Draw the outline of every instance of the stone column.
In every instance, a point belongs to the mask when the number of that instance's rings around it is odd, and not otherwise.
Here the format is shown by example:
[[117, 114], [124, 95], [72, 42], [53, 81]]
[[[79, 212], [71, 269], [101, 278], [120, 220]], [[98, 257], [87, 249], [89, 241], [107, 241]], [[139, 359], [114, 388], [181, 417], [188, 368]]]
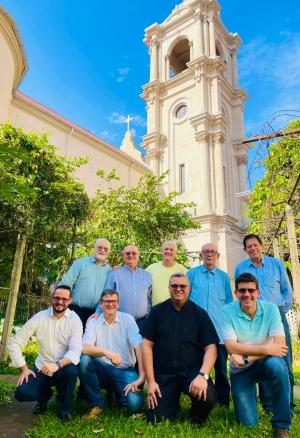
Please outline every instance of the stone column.
[[235, 158], [237, 159], [239, 178], [239, 188], [240, 192], [242, 192], [246, 191], [246, 167], [248, 163], [248, 159], [246, 154], [241, 154], [243, 155], [239, 155]]
[[150, 60], [151, 58], [150, 67], [150, 82], [158, 79], [158, 48], [159, 42], [156, 37], [152, 37], [150, 44]]
[[203, 20], [203, 25], [204, 43], [204, 55], [205, 53], [208, 57], [209, 55], [209, 39], [208, 26], [207, 17], [204, 17]]
[[211, 173], [210, 171], [211, 167], [209, 149], [209, 135], [206, 133], [196, 133], [196, 140], [199, 146], [199, 156], [201, 161], [200, 168], [200, 174], [199, 176], [200, 180], [200, 184], [199, 197], [201, 201], [199, 203], [204, 214], [209, 214], [212, 210]]
[[238, 88], [238, 77], [237, 58], [237, 49], [235, 48], [231, 50], [231, 57], [232, 63], [231, 61], [232, 75], [232, 84], [234, 88]]
[[[213, 139], [214, 141], [214, 154], [215, 176], [215, 181], [216, 203], [216, 210], [217, 214], [223, 215], [225, 212], [225, 204], [226, 206], [225, 197], [225, 186], [227, 182], [225, 180], [226, 176], [226, 172], [225, 161], [223, 158], [224, 153], [223, 149], [225, 146], [225, 135], [220, 133], [215, 134]], [[223, 171], [225, 166], [225, 172]]]
[[202, 15], [198, 12], [194, 14], [194, 18], [196, 29], [195, 36], [196, 36], [195, 40], [194, 49], [194, 57], [196, 58], [200, 56], [204, 53], [203, 31], [202, 16]]
[[167, 81], [170, 77], [170, 57], [171, 56], [167, 55], [165, 57], [165, 81]]
[[215, 35], [214, 22], [214, 18], [213, 14], [209, 14], [211, 15], [208, 15], [209, 33], [209, 41], [210, 51], [209, 55], [214, 58], [215, 56], [216, 58], [216, 50]]

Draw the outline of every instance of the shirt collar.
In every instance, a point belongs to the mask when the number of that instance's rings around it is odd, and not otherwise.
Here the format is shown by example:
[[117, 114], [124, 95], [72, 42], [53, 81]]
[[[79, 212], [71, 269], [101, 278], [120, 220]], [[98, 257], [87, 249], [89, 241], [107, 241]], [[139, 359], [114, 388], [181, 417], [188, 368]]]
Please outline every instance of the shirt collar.
[[[253, 266], [257, 267], [256, 266], [252, 261], [250, 257], [249, 259], [249, 265], [247, 266], [251, 267], [249, 266]], [[265, 256], [262, 256], [262, 261], [261, 266], [264, 266], [265, 262]]]
[[[97, 263], [97, 262], [94, 256], [91, 256], [91, 259], [92, 263], [98, 264]], [[108, 260], [105, 260], [104, 264], [103, 265], [99, 265], [99, 267], [103, 267], [108, 264]]]
[[207, 269], [208, 268], [204, 265], [201, 265], [203, 270], [203, 272], [206, 272], [210, 273], [215, 274], [216, 268], [215, 266], [215, 268], [211, 270]]
[[[238, 300], [237, 311], [237, 316], [248, 320], [251, 320], [247, 314], [243, 311], [240, 305], [240, 303]], [[257, 298], [256, 305], [256, 313], [252, 321], [259, 316], [263, 314], [263, 309], [261, 304], [259, 300]]]
[[[71, 313], [70, 309], [67, 308], [63, 316], [63, 317], [68, 318], [69, 318], [71, 314], [70, 311]], [[49, 309], [49, 316], [55, 318], [54, 313], [52, 305]]]
[[124, 264], [123, 267], [124, 268], [130, 272], [132, 273], [137, 272], [140, 268], [137, 266], [135, 270], [133, 272], [127, 264]]
[[102, 312], [100, 316], [99, 317], [99, 322], [102, 324], [108, 325], [109, 326], [113, 324], [119, 323], [120, 323], [120, 318], [119, 311], [117, 311], [115, 320], [112, 323], [112, 324], [108, 324], [105, 319], [103, 314]]

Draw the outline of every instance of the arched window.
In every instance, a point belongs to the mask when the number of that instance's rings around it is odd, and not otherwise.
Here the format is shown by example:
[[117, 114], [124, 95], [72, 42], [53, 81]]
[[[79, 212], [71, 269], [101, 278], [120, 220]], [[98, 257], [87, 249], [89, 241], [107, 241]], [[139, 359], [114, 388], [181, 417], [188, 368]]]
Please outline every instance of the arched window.
[[171, 52], [170, 59], [170, 63], [169, 78], [171, 78], [176, 75], [187, 69], [187, 64], [190, 60], [190, 48], [189, 41], [186, 39], [181, 39], [174, 47]]

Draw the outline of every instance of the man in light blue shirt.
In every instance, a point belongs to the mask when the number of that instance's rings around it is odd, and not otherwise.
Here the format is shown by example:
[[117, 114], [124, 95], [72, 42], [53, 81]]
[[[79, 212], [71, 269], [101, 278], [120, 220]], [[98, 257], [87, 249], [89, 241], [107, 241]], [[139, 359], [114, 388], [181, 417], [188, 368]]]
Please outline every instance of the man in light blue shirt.
[[59, 284], [69, 286], [72, 290], [72, 304], [70, 305], [70, 309], [76, 312], [80, 318], [84, 327], [88, 318], [94, 313], [104, 287], [111, 268], [107, 260], [110, 249], [110, 244], [108, 240], [104, 238], [98, 238], [95, 243], [93, 256], [84, 257], [79, 259], [74, 262], [66, 274], [64, 275]]
[[[292, 347], [290, 331], [285, 313], [290, 310], [293, 300], [293, 291], [291, 287], [287, 273], [281, 261], [273, 257], [263, 256], [263, 247], [262, 242], [259, 236], [254, 234], [248, 234], [243, 240], [244, 249], [250, 258], [242, 262], [236, 267], [235, 279], [241, 274], [247, 272], [251, 273], [257, 278], [260, 285], [260, 299], [273, 303], [278, 307], [281, 317], [285, 333], [285, 337], [288, 348], [288, 352], [284, 359], [285, 359], [288, 368], [291, 393], [290, 398], [292, 411], [294, 408], [293, 395], [294, 379], [292, 365]], [[260, 398], [264, 409], [267, 412], [272, 410], [272, 403], [271, 394], [264, 382], [259, 385]]]
[[[141, 347], [142, 339], [137, 324], [132, 316], [118, 311], [119, 305], [119, 295], [115, 290], [105, 289], [101, 296], [100, 304], [103, 312], [98, 319], [92, 319], [88, 322], [83, 339], [83, 354], [80, 361], [80, 377], [81, 383], [84, 387], [90, 407], [87, 417], [92, 419], [101, 414], [104, 406], [104, 400], [101, 394], [101, 387], [109, 392], [116, 391], [121, 405], [126, 407], [132, 412], [138, 412], [144, 403], [142, 388], [145, 380], [141, 354]], [[137, 358], [139, 375], [134, 368]]]
[[[138, 267], [139, 251], [137, 247], [133, 245], [127, 245], [123, 251], [123, 255], [124, 265], [121, 267], [110, 272], [106, 283], [105, 288], [115, 290], [118, 292], [120, 299], [120, 311], [129, 314], [133, 316], [140, 330], [151, 308], [151, 301], [152, 285], [151, 274], [145, 270]], [[98, 305], [97, 312], [101, 313], [101, 308]]]
[[257, 279], [251, 273], [243, 273], [236, 278], [235, 283], [236, 288], [235, 292], [237, 300], [225, 306], [222, 310], [222, 325], [225, 345], [231, 356], [231, 389], [235, 412], [238, 423], [250, 426], [256, 426], [258, 422], [256, 399], [256, 382], [265, 382], [271, 390], [273, 415], [271, 419], [275, 437], [280, 438], [288, 437], [291, 423], [290, 396], [288, 370], [283, 358], [286, 354], [288, 349], [285, 342], [284, 331], [278, 307], [272, 303], [257, 299], [260, 293]]
[[188, 298], [199, 306], [206, 310], [210, 317], [219, 336], [220, 342], [217, 346], [218, 354], [217, 360], [214, 366], [215, 372], [215, 386], [217, 393], [218, 403], [223, 406], [229, 407], [230, 395], [230, 386], [227, 375], [227, 360], [228, 354], [223, 341], [221, 322], [221, 310], [225, 304], [232, 302], [232, 293], [228, 274], [216, 267], [217, 262], [219, 255], [216, 245], [210, 243], [203, 245], [200, 254], [204, 264], [191, 269], [187, 273], [191, 288], [191, 292]]

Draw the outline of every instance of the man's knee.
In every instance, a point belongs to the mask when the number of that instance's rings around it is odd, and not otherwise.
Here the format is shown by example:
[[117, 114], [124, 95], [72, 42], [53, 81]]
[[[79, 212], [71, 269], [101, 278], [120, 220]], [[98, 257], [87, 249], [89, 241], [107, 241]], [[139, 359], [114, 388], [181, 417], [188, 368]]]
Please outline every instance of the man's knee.
[[80, 373], [84, 373], [88, 371], [93, 364], [93, 359], [91, 356], [83, 354], [84, 355], [81, 355], [79, 366], [79, 371]]
[[134, 393], [130, 391], [127, 395], [127, 406], [128, 410], [132, 413], [139, 412], [142, 408], [144, 401], [144, 396], [142, 392], [140, 393]]
[[78, 375], [78, 368], [73, 364], [71, 364], [61, 369], [63, 377], [71, 380], [76, 379], [77, 379]]
[[30, 392], [27, 384], [23, 384], [23, 385], [17, 387], [14, 394], [16, 399], [21, 402], [31, 401], [35, 401], [35, 397], [34, 399], [33, 396], [31, 392]]
[[283, 358], [279, 357], [274, 357], [273, 356], [266, 358], [264, 361], [264, 366], [266, 367], [268, 375], [272, 378], [274, 377], [277, 378], [288, 378], [288, 370], [285, 362]]

